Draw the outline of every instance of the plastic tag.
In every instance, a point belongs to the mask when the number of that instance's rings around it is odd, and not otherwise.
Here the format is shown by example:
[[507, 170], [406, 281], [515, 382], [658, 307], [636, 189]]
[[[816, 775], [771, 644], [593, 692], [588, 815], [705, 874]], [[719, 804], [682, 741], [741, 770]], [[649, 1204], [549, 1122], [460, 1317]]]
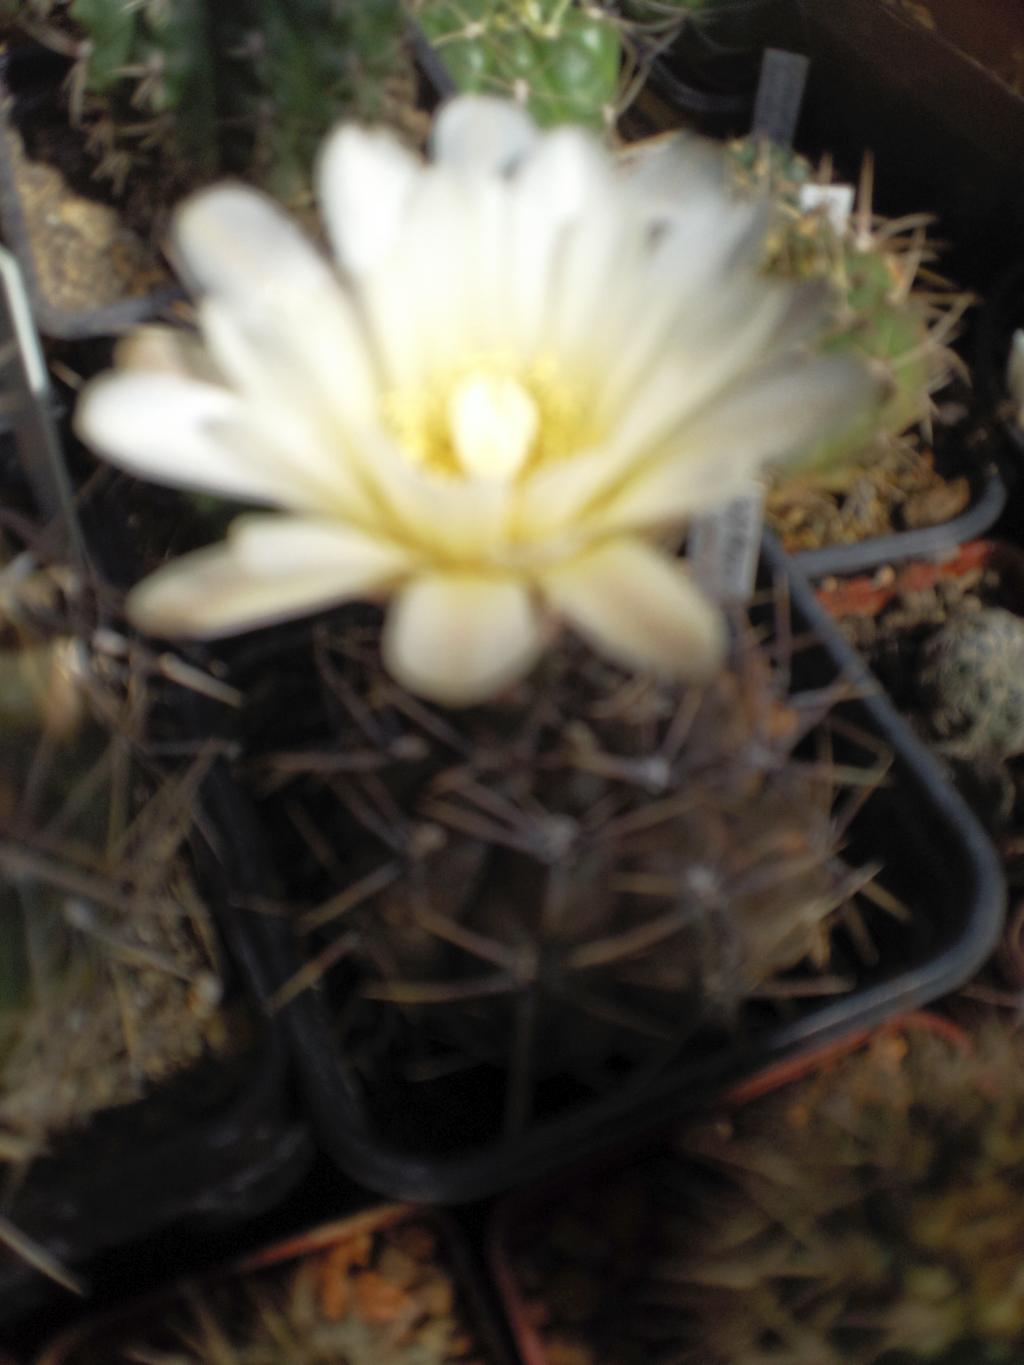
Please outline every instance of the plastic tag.
[[800, 115], [809, 67], [809, 59], [799, 54], [779, 49], [767, 48], [763, 55], [752, 123], [752, 132], [759, 137], [767, 138], [781, 146], [788, 147], [792, 145]]
[[801, 187], [799, 193], [799, 208], [805, 212], [812, 212], [820, 208], [824, 209], [826, 218], [836, 233], [842, 236], [847, 230], [855, 199], [855, 191], [854, 186], [840, 183], [827, 185], [807, 184]]
[[762, 534], [765, 494], [761, 483], [751, 482], [747, 489], [720, 508], [695, 518], [690, 527], [687, 545], [687, 558], [696, 581], [707, 594], [718, 602], [743, 604], [749, 601], [753, 593]]

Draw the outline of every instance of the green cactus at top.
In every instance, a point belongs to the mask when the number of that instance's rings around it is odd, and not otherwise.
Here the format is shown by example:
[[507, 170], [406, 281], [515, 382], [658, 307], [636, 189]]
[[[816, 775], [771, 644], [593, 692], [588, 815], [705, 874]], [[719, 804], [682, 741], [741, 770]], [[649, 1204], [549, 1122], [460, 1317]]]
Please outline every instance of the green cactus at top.
[[396, 83], [402, 78], [406, 57], [400, 0], [361, 0], [355, 4], [340, 0], [246, 0], [249, 14], [246, 24], [238, 22], [243, 5], [235, 3], [232, 25], [241, 36], [238, 61], [225, 86], [236, 121], [255, 130], [253, 171], [266, 186], [284, 200], [296, 199], [308, 184], [311, 166], [324, 133], [343, 115], [375, 120], [388, 117]]
[[519, 98], [542, 127], [570, 121], [600, 127], [613, 121], [620, 74], [620, 32], [614, 18], [600, 8], [573, 0], [413, 0], [412, 13], [459, 91], [494, 93]]

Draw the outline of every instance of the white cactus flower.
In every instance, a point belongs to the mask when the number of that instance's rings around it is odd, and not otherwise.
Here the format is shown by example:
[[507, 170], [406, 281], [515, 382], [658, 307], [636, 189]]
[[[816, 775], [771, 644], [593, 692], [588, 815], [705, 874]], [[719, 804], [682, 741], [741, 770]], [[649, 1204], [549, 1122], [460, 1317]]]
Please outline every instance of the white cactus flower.
[[273, 506], [235, 521], [225, 543], [174, 560], [133, 590], [128, 607], [135, 622], [158, 635], [220, 636], [359, 598], [390, 599], [383, 636], [384, 665], [409, 690], [453, 706], [481, 701], [526, 673], [561, 622], [625, 666], [669, 677], [707, 676], [721, 661], [724, 633], [718, 614], [664, 543], [696, 513], [726, 499], [767, 464], [799, 453], [871, 395], [873, 382], [854, 360], [812, 354], [825, 314], [817, 293], [759, 276], [764, 207], [732, 197], [719, 151], [695, 139], [677, 139], [619, 161], [593, 134], [567, 127], [541, 134], [515, 104], [477, 96], [454, 99], [434, 121], [431, 162], [425, 164], [386, 132], [343, 125], [327, 139], [317, 172], [321, 207], [336, 261], [328, 261], [276, 205], [252, 189], [228, 183], [196, 194], [177, 213], [173, 241], [183, 275], [197, 293], [201, 339], [169, 328], [142, 334], [124, 365], [87, 386], [76, 414], [81, 437], [113, 461], [144, 478]]

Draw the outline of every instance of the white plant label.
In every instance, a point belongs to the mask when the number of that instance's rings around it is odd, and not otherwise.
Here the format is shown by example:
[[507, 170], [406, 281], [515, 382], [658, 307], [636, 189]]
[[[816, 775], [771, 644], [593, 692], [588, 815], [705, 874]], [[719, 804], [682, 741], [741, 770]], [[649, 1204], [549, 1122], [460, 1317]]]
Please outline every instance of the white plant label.
[[823, 207], [827, 219], [836, 233], [841, 235], [846, 232], [855, 201], [855, 191], [853, 185], [843, 184], [833, 184], [827, 185], [808, 184], [801, 186], [799, 193], [799, 207], [804, 212], [812, 212]]
[[710, 597], [723, 604], [743, 604], [749, 601], [753, 593], [760, 548], [764, 515], [764, 487], [753, 480], [747, 489], [720, 508], [695, 518], [690, 527], [687, 544], [687, 558], [696, 581]]

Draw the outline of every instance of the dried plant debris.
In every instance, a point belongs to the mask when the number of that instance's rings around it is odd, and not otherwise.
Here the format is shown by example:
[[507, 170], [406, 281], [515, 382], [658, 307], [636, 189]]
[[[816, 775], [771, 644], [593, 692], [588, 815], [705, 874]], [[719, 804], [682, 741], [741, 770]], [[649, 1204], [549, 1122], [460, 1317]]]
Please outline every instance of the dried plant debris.
[[971, 483], [965, 475], [943, 476], [936, 466], [934, 451], [914, 437], [883, 444], [867, 467], [849, 466], [840, 482], [826, 488], [799, 479], [772, 487], [767, 501], [769, 520], [791, 553], [866, 540], [945, 523], [966, 512], [971, 500]]
[[[379, 668], [376, 627], [350, 624], [317, 635], [313, 685], [299, 700], [258, 685], [250, 692], [251, 743], [265, 746], [248, 775], [277, 835], [294, 896], [308, 900], [298, 922], [307, 944], [307, 964], [278, 994], [280, 1005], [326, 974], [337, 989], [340, 1045], [374, 1091], [378, 1074], [424, 1078], [482, 1063], [507, 1071], [506, 1125], [516, 1130], [528, 1119], [535, 1081], [566, 1072], [594, 1090], [614, 1086], [629, 1070], [667, 1060], [701, 1029], [727, 1034], [751, 999], [781, 1003], [847, 990], [875, 953], [860, 907], [877, 901], [900, 913], [875, 880], [879, 868], [848, 866], [839, 851], [849, 822], [884, 774], [888, 755], [862, 748], [858, 767], [832, 761], [828, 716], [844, 687], [786, 697], [786, 664], [773, 668], [768, 650], [745, 632], [734, 665], [706, 688], [671, 686], [631, 677], [572, 642], [549, 656], [532, 678], [494, 704], [453, 715], [413, 700]], [[309, 662], [294, 661], [292, 677], [310, 683]], [[287, 743], [288, 716], [310, 727]], [[281, 684], [281, 664], [267, 671]]]
[[516, 1233], [518, 1268], [552, 1365], [906, 1365], [923, 1360], [948, 1365], [1011, 1365], [1024, 1351], [1024, 1284], [1019, 1269], [1024, 1228], [1024, 1043], [1014, 1029], [990, 1021], [969, 1044], [930, 1031], [882, 1032], [865, 1051], [824, 1069], [814, 1079], [755, 1101], [731, 1116], [681, 1131], [672, 1150], [596, 1187], [584, 1187]]
[[127, 297], [137, 297], [169, 284], [169, 276], [157, 256], [156, 250], [128, 225], [113, 207], [81, 192], [70, 183], [58, 167], [29, 157], [21, 135], [14, 127], [0, 128], [28, 237], [32, 245], [32, 265], [42, 299], [51, 308], [69, 313], [107, 307]]
[[143, 755], [152, 695], [142, 671], [126, 658], [103, 658], [82, 639], [51, 629], [71, 624], [62, 590], [44, 569], [24, 574], [15, 559], [0, 578], [8, 579], [0, 651], [0, 1159], [23, 1162], [43, 1152], [59, 1134], [86, 1123], [95, 1112], [128, 1103], [212, 1050], [229, 1046], [218, 951], [208, 916], [193, 881], [185, 850], [199, 788], [211, 755], [200, 753], [175, 774], [158, 773]]
[[456, 1283], [439, 1249], [437, 1231], [426, 1221], [407, 1221], [381, 1230], [357, 1233], [300, 1260], [188, 1288], [160, 1312], [150, 1311], [143, 1320], [90, 1336], [65, 1357], [69, 1365], [275, 1365], [484, 1365], [484, 1358], [467, 1321]]

